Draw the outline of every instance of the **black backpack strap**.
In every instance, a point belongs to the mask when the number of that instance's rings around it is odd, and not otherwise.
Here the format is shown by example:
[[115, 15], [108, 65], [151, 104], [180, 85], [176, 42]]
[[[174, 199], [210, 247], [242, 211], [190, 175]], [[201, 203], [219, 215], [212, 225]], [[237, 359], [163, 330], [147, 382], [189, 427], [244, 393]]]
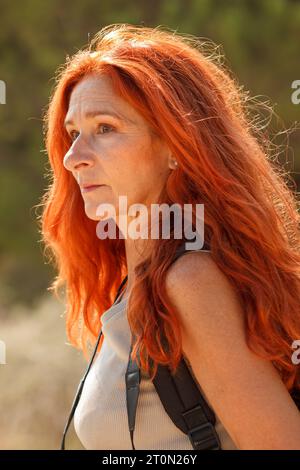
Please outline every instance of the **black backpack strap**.
[[221, 449], [221, 444], [214, 427], [216, 420], [214, 412], [209, 406], [202, 395], [183, 357], [182, 357], [175, 374], [172, 375], [168, 366], [163, 366], [159, 363], [157, 373], [153, 380], [154, 385], [162, 403], [166, 411], [173, 422], [181, 431], [188, 435], [194, 450], [217, 450]]
[[[131, 440], [132, 445], [132, 449], [135, 450], [133, 440], [133, 436], [135, 425], [135, 420], [138, 401], [138, 396], [139, 396], [141, 376], [139, 367], [136, 361], [133, 361], [131, 357], [132, 347], [133, 343], [131, 341], [127, 370], [125, 375], [126, 391], [126, 402], [127, 408], [128, 424]], [[140, 357], [137, 355], [138, 359]]]
[[206, 242], [204, 242], [203, 246], [201, 249], [195, 250], [187, 250], [185, 246], [185, 242], [188, 240], [185, 240], [184, 242], [180, 244], [176, 251], [172, 261], [173, 264], [182, 254], [187, 253], [195, 251], [210, 251], [210, 248], [208, 243]]
[[[215, 414], [205, 400], [186, 363], [182, 356], [175, 374], [173, 376], [168, 367], [158, 364], [158, 370], [153, 382], [157, 392], [166, 411], [176, 426], [189, 436], [194, 449], [199, 450], [221, 450], [221, 443], [214, 427], [216, 420]], [[185, 241], [178, 248], [173, 259], [173, 262], [185, 253], [192, 251], [210, 251], [209, 244], [205, 242], [201, 249], [197, 250], [187, 250], [185, 247]]]
[[[157, 372], [153, 380], [153, 383], [165, 410], [176, 426], [184, 433], [188, 435], [194, 450], [221, 450], [221, 443], [214, 427], [216, 420], [214, 412], [208, 405], [194, 379], [183, 357], [182, 357], [175, 374], [171, 374], [169, 367], [158, 364]], [[126, 393], [128, 422], [132, 446], [135, 451], [133, 437], [141, 376], [137, 361], [132, 361], [130, 348], [128, 364], [125, 380], [126, 382]], [[185, 249], [185, 242], [179, 246], [173, 259], [173, 262], [186, 251], [191, 251]], [[204, 243], [203, 250], [209, 251], [209, 245]]]
[[116, 303], [117, 299], [119, 300], [117, 301], [120, 301], [124, 293], [124, 291], [122, 294], [119, 299], [118, 298], [120, 293], [121, 293], [123, 287], [127, 281], [128, 279], [128, 275], [126, 275], [124, 279], [122, 281], [118, 289], [115, 299], [114, 304], [119, 302], [117, 302]]
[[290, 392], [290, 394], [292, 398], [299, 410], [300, 412], [300, 390], [295, 388], [293, 388]]
[[[65, 443], [67, 432], [72, 421], [77, 407], [81, 396], [84, 384], [93, 362], [97, 351], [98, 347], [102, 334], [102, 328], [99, 333], [93, 353], [85, 373], [78, 386], [75, 397], [73, 401], [70, 413], [65, 425], [62, 438], [60, 450], [65, 450]], [[121, 283], [118, 289], [115, 299], [114, 303], [116, 302], [123, 286], [126, 282], [128, 276], [126, 276]]]
[[72, 404], [71, 410], [64, 429], [61, 444], [60, 450], [65, 450], [65, 443], [67, 432], [72, 421], [77, 407], [81, 396], [84, 384], [91, 367], [95, 357], [98, 347], [102, 334], [102, 328], [99, 333], [93, 353], [84, 375], [80, 382], [76, 392], [76, 394]]

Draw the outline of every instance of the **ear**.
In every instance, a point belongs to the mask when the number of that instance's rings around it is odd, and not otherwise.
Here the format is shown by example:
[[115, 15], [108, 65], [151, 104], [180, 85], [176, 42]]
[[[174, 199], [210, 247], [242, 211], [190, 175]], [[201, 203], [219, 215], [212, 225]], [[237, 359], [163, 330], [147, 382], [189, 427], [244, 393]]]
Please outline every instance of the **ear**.
[[172, 154], [172, 152], [171, 150], [165, 141], [160, 137], [158, 137], [159, 141], [159, 151], [163, 153], [165, 157], [166, 159], [167, 157], [168, 167], [173, 170], [174, 170], [178, 168], [178, 163]]

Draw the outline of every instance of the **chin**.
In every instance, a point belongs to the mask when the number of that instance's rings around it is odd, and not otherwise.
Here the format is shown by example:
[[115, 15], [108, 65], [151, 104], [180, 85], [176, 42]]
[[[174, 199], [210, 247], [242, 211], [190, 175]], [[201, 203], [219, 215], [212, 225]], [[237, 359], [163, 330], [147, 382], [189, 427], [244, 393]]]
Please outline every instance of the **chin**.
[[92, 213], [87, 213], [86, 211], [86, 214], [87, 218], [88, 218], [95, 221], [99, 221], [102, 219], [94, 213], [90, 214]]
[[85, 213], [87, 217], [88, 218], [92, 220], [98, 221], [102, 219], [101, 218], [100, 216], [96, 214], [97, 205], [93, 204], [85, 204]]
[[97, 204], [86, 204], [85, 207], [85, 212], [87, 217], [92, 220], [99, 221], [103, 221], [108, 220], [113, 217], [112, 216], [112, 215], [107, 212], [104, 215], [102, 212], [102, 215], [97, 214], [97, 210], [98, 206]]

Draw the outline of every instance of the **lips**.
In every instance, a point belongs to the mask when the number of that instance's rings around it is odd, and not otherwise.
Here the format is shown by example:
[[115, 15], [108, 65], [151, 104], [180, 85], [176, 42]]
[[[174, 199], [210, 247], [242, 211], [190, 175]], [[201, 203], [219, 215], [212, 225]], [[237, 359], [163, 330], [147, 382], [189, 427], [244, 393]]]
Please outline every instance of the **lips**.
[[86, 184], [81, 186], [81, 191], [84, 192], [91, 191], [95, 189], [99, 188], [106, 185], [99, 184], [101, 185], [97, 184]]
[[87, 188], [93, 186], [100, 186], [103, 184], [93, 183], [83, 183], [85, 184], [80, 184], [80, 186], [82, 189]]
[[85, 185], [81, 187], [84, 189], [85, 189], [93, 187], [104, 186], [102, 185], [95, 184], [91, 184], [89, 185]]

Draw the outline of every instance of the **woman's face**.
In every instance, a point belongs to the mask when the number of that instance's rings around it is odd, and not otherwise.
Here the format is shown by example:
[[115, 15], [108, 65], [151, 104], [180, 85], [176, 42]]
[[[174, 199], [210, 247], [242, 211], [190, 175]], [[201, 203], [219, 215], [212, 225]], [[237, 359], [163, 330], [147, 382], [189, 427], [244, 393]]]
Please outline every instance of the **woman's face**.
[[[152, 134], [147, 123], [141, 115], [125, 101], [114, 93], [109, 76], [90, 75], [77, 84], [72, 91], [66, 118], [66, 129], [73, 142], [64, 159], [64, 165], [67, 170], [71, 171], [80, 186], [82, 197], [84, 201], [86, 215], [93, 220], [99, 220], [103, 218], [95, 214], [100, 203], [109, 203], [115, 208], [117, 220], [119, 213], [119, 196], [127, 196], [127, 209], [133, 204], [140, 203], [147, 205], [156, 202], [161, 191], [165, 184], [172, 167], [172, 161], [170, 150], [158, 137]], [[82, 191], [82, 186], [87, 184], [104, 185], [86, 192]]]

